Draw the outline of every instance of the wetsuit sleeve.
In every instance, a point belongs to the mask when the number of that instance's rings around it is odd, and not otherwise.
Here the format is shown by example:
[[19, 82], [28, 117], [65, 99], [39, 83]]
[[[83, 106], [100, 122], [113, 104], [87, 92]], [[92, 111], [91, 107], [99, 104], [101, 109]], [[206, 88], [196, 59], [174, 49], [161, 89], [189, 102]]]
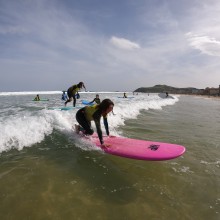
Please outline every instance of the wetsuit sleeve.
[[99, 139], [101, 144], [103, 144], [104, 143], [102, 133], [100, 122], [101, 117], [101, 113], [98, 111], [96, 111], [93, 115], [93, 117], [96, 127]]
[[108, 135], [109, 137], [109, 133], [108, 122], [107, 117], [103, 117], [104, 124], [107, 136]]
[[95, 97], [94, 100], [89, 103], [93, 103], [95, 101]]

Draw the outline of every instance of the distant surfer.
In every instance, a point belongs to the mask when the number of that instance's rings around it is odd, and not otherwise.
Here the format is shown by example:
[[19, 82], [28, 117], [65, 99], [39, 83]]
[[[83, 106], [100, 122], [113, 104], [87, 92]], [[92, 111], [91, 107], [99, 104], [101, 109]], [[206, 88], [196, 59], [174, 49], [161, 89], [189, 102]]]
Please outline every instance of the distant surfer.
[[166, 99], [168, 96], [168, 92], [166, 92]]
[[100, 121], [102, 116], [103, 117], [106, 133], [109, 137], [109, 132], [107, 116], [108, 114], [109, 113], [113, 111], [114, 103], [109, 99], [104, 99], [100, 104], [91, 106], [87, 106], [78, 110], [76, 114], [76, 119], [79, 124], [80, 125], [75, 125], [76, 134], [77, 132], [78, 134], [81, 130], [85, 135], [91, 135], [95, 132], [94, 131], [91, 126], [91, 121], [95, 121], [96, 128], [100, 142], [103, 147], [107, 147], [108, 146], [104, 144], [103, 138]]
[[40, 98], [38, 94], [37, 94], [35, 98], [34, 97], [34, 101], [40, 101]]
[[127, 98], [127, 95], [124, 91], [124, 95], [123, 98]]
[[76, 97], [75, 97], [76, 95], [78, 100], [80, 97], [79, 93], [77, 92], [83, 87], [85, 90], [86, 92], [86, 88], [83, 82], [80, 82], [76, 85], [74, 85], [70, 87], [67, 91], [67, 94], [69, 99], [65, 102], [65, 107], [67, 104], [67, 103], [72, 101], [73, 99], [73, 107], [75, 107], [76, 101]]
[[67, 101], [68, 98], [66, 92], [64, 90], [61, 98], [63, 101]]
[[94, 102], [97, 104], [100, 104], [101, 102], [99, 96], [99, 94], [96, 94], [96, 96], [93, 100], [93, 101], [89, 102], [92, 104]]

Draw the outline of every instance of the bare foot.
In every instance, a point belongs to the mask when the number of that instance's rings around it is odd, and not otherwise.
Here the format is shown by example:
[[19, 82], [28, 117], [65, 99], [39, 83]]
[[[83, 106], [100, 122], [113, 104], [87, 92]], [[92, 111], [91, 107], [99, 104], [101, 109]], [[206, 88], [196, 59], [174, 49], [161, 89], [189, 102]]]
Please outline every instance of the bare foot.
[[75, 125], [75, 131], [78, 135], [80, 131], [80, 126], [76, 124]]
[[101, 147], [104, 148], [108, 148], [112, 145], [108, 144], [102, 144]]

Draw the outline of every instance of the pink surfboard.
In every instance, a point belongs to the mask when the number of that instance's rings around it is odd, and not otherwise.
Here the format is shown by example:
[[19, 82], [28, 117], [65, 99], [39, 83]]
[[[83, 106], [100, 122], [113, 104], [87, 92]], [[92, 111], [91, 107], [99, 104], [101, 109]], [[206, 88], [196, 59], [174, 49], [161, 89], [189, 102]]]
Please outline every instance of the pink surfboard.
[[108, 137], [104, 137], [104, 143], [110, 145], [109, 147], [102, 147], [100, 143], [99, 139], [97, 135], [92, 135], [91, 140], [96, 146], [102, 148], [106, 153], [119, 156], [133, 159], [144, 160], [155, 161], [168, 160], [176, 158], [182, 155], [185, 151], [185, 147], [180, 145], [150, 141], [134, 139], [122, 137], [112, 136]]

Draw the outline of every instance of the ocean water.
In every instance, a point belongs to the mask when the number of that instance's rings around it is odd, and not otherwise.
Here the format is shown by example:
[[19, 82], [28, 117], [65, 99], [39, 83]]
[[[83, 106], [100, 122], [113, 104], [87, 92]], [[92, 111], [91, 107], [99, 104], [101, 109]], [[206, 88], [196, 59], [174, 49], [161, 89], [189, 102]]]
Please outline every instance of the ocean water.
[[[156, 94], [139, 94], [130, 99], [120, 99], [121, 93], [99, 93], [101, 99], [109, 98], [115, 102], [114, 114], [110, 114], [108, 118], [111, 135], [173, 143], [187, 147], [184, 155], [173, 160], [156, 162], [135, 160], [109, 155], [83, 141], [73, 133], [72, 126], [76, 123], [75, 116], [76, 110], [66, 111], [49, 110], [48, 108], [63, 106], [61, 99], [61, 92], [40, 92], [40, 98], [49, 98], [49, 102], [33, 102], [35, 92], [23, 93], [0, 93], [0, 219], [32, 220], [45, 219], [88, 219], [92, 220], [101, 219], [123, 219], [130, 220], [137, 219], [168, 220], [173, 219], [184, 220], [188, 219], [211, 220], [220, 220], [220, 99], [215, 99], [200, 97], [172, 95], [174, 99], [162, 99]], [[79, 106], [82, 99], [91, 100], [95, 97], [95, 93], [81, 93], [81, 100], [76, 100]], [[129, 92], [127, 96], [134, 96]]]

